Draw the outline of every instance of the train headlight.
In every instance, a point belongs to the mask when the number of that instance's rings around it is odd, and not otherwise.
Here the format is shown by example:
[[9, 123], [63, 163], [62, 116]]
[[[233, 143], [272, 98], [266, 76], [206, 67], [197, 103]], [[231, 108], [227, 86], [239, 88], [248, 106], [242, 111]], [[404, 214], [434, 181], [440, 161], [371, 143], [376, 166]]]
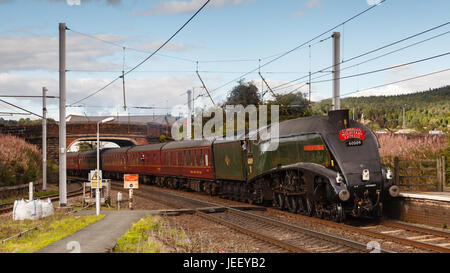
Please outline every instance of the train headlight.
[[341, 190], [338, 194], [340, 200], [344, 201], [344, 202], [349, 200], [350, 196], [350, 195], [349, 191], [344, 189], [345, 190]]
[[393, 174], [391, 170], [388, 168], [386, 174], [386, 179], [391, 180], [393, 178]]
[[343, 183], [344, 179], [343, 178], [340, 174], [341, 173], [337, 173], [336, 180], [337, 184]]
[[364, 169], [362, 173], [362, 180], [365, 181], [369, 181], [370, 177], [370, 173], [368, 169]]
[[397, 197], [399, 195], [400, 191], [398, 186], [394, 185], [390, 187], [389, 190], [389, 194], [393, 197]]

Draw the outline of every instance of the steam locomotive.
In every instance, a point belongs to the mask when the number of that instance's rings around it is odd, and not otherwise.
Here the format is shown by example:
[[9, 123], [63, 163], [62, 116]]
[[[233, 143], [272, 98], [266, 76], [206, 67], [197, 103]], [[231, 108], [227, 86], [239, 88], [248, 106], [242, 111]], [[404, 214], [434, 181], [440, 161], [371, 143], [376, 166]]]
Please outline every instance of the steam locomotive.
[[[381, 165], [377, 139], [374, 133], [364, 125], [349, 119], [348, 110], [329, 111], [328, 116], [317, 116], [293, 119], [279, 123], [278, 148], [273, 150], [266, 148], [269, 140], [257, 139], [231, 140], [216, 140], [202, 139], [143, 145], [102, 150], [100, 162], [104, 178], [122, 179], [124, 173], [139, 173], [141, 182], [176, 189], [188, 189], [235, 200], [263, 205], [272, 205], [280, 209], [341, 222], [349, 215], [356, 216], [382, 217], [383, 203], [387, 198], [399, 196], [399, 188], [393, 184], [393, 174], [389, 169]], [[67, 153], [67, 168], [70, 175], [86, 176], [88, 171], [96, 168], [96, 151]]]

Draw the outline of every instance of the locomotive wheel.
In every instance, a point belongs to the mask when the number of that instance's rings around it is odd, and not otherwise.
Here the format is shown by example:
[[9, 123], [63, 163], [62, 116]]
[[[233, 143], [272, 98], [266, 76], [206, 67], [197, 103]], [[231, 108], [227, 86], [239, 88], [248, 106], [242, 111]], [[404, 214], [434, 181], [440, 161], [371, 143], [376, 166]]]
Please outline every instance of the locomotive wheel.
[[315, 214], [317, 218], [323, 219], [324, 218], [324, 214], [321, 207], [319, 206], [315, 206], [316, 208]]
[[298, 209], [298, 198], [295, 196], [287, 196], [287, 199], [288, 211], [292, 213], [297, 213]]
[[339, 223], [344, 221], [345, 219], [345, 214], [341, 204], [335, 204], [332, 209], [332, 215], [331, 213], [332, 220]]
[[315, 210], [314, 205], [310, 197], [307, 196], [306, 199], [306, 215], [311, 217], [312, 216], [314, 215]]
[[275, 191], [274, 196], [274, 203], [275, 207], [276, 207], [281, 210], [285, 209], [284, 208], [284, 198], [283, 194], [279, 193], [276, 193]]
[[306, 215], [306, 208], [304, 198], [303, 196], [299, 196], [297, 199], [298, 207], [298, 213], [303, 214], [301, 215]]

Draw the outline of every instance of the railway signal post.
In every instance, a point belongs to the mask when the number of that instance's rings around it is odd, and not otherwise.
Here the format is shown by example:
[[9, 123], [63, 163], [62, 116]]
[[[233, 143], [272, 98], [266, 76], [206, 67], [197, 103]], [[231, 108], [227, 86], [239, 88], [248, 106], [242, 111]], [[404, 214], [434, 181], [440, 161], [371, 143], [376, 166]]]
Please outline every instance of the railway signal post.
[[137, 174], [125, 174], [124, 177], [124, 187], [125, 189], [129, 189], [129, 209], [131, 210], [135, 209], [133, 207], [133, 190], [139, 188], [139, 182], [138, 184], [139, 179], [139, 175]]

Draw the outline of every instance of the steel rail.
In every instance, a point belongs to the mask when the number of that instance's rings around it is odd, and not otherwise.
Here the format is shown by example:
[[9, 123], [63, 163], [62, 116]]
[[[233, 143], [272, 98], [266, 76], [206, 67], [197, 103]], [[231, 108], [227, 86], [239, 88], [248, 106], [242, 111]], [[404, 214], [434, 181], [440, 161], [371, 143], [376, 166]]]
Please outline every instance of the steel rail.
[[[5, 203], [1, 205], [8, 205], [10, 206], [4, 208], [0, 208], [0, 215], [3, 214], [13, 211], [13, 208], [14, 202], [9, 202], [11, 203]], [[74, 197], [82, 194], [82, 186], [81, 188], [71, 191], [67, 194], [67, 197]], [[51, 195], [39, 197], [41, 199], [46, 198], [50, 198], [51, 202], [60, 200], [59, 199], [59, 194], [53, 194], [55, 195]]]
[[381, 225], [389, 227], [402, 229], [411, 231], [421, 233], [427, 234], [439, 237], [443, 237], [447, 239], [450, 239], [450, 232], [437, 230], [418, 226], [397, 222], [390, 220], [385, 220], [381, 222]]
[[[421, 249], [435, 251], [435, 252], [450, 253], [450, 248], [447, 248], [439, 246], [403, 238], [377, 232], [368, 230], [353, 226], [342, 223], [338, 223], [325, 220], [317, 218], [296, 214], [281, 211], [282, 213], [307, 221], [320, 224], [327, 226], [358, 233], [371, 237], [376, 238], [380, 238], [389, 241], [409, 246], [413, 246]], [[279, 210], [272, 209], [270, 208], [269, 210], [280, 212]]]
[[[330, 242], [337, 243], [355, 249], [361, 250], [368, 251], [367, 245], [362, 243], [347, 239], [317, 231], [295, 225], [279, 221], [278, 220], [247, 212], [236, 209], [227, 204], [220, 204], [183, 195], [181, 195], [172, 191], [167, 191], [159, 189], [146, 189], [147, 191], [151, 191], [158, 192], [184, 199], [210, 205], [211, 206], [219, 206], [226, 207], [230, 212], [252, 218], [274, 225], [291, 230], [295, 232], [300, 232], [304, 234], [317, 238]], [[381, 252], [392, 253], [392, 251], [380, 249]]]
[[197, 215], [208, 220], [215, 222], [219, 224], [227, 226], [242, 233], [246, 234], [257, 239], [268, 242], [281, 248], [297, 253], [312, 253], [309, 251], [304, 249], [282, 241], [272, 237], [261, 234], [241, 226], [225, 220], [203, 212], [197, 211], [196, 214]]

